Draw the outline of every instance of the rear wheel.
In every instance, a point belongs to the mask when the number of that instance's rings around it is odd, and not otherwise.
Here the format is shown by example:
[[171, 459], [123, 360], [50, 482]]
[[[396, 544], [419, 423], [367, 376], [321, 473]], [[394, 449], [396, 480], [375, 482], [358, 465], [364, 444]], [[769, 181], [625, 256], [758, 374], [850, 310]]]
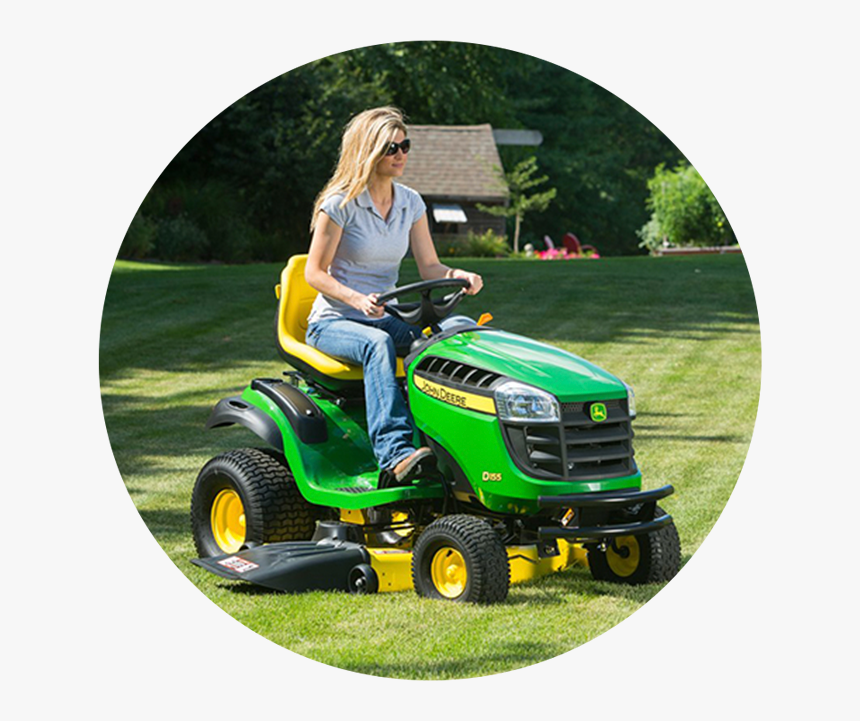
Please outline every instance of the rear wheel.
[[486, 522], [476, 517], [465, 515], [445, 516], [433, 522], [420, 535], [413, 551], [412, 572], [415, 590], [421, 596], [458, 602], [490, 603], [503, 601], [507, 595], [510, 582], [510, 573], [506, 551], [501, 539]]
[[236, 552], [248, 545], [285, 541], [308, 540], [313, 534], [320, 508], [308, 503], [301, 495], [285, 462], [275, 452], [259, 449], [243, 449], [226, 452], [210, 460], [199, 473], [192, 495], [191, 510], [192, 534], [200, 558]]
[[[597, 580], [636, 585], [669, 581], [676, 575], [680, 565], [680, 542], [676, 527], [673, 522], [665, 527], [644, 535], [634, 536], [625, 536], [613, 539], [605, 551], [601, 551], [594, 546], [588, 550], [588, 562], [593, 578]], [[663, 515], [664, 511], [658, 507], [657, 515]]]

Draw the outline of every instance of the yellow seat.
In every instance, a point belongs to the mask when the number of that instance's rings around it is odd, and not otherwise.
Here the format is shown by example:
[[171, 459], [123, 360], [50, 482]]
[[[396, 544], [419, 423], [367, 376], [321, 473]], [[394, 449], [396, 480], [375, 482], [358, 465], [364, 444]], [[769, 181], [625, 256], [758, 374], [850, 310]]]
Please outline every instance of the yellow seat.
[[[325, 386], [335, 389], [363, 381], [363, 372], [361, 366], [351, 364], [328, 355], [305, 343], [308, 316], [317, 293], [305, 280], [305, 270], [307, 254], [292, 256], [281, 273], [280, 284], [274, 287], [279, 302], [276, 320], [276, 329], [279, 351], [286, 361], [298, 370], [308, 373]], [[405, 377], [402, 359], [397, 359], [397, 377]]]

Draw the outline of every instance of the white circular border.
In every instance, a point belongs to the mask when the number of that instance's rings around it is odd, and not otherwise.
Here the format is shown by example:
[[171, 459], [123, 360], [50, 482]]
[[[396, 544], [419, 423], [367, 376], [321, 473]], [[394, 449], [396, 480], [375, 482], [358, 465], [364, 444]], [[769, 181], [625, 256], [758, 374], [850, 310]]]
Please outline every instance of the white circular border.
[[[784, 445], [793, 408], [785, 394], [802, 370], [783, 359], [812, 364], [831, 338], [834, 316], [814, 304], [816, 291], [836, 305], [850, 299], [850, 277], [840, 263], [817, 264], [816, 251], [847, 261], [856, 252], [843, 238], [838, 211], [853, 200], [833, 158], [856, 157], [856, 141], [843, 148], [838, 139], [854, 136], [842, 94], [853, 43], [838, 16], [826, 19], [828, 33], [797, 13], [727, 5], [698, 10], [681, 3], [571, 8], [564, 4], [516, 7], [437, 3], [428, 7], [325, 4], [312, 11], [271, 3], [150, 3], [126, 11], [102, 2], [13, 11], [3, 55], [10, 104], [4, 122], [7, 271], [3, 295], [16, 352], [6, 365], [7, 384], [21, 387], [20, 438], [28, 459], [12, 462], [11, 502], [19, 509], [32, 506], [40, 466], [50, 468], [51, 505], [35, 526], [13, 520], [20, 546], [7, 549], [11, 628], [4, 645], [17, 661], [9, 688], [34, 716], [80, 707], [96, 718], [178, 716], [205, 713], [352, 713], [351, 706], [424, 718], [438, 718], [437, 693], [449, 707], [486, 713], [662, 718], [716, 717], [732, 713], [833, 716], [846, 706], [851, 686], [839, 650], [852, 609], [824, 570], [822, 539], [840, 545], [838, 528], [823, 539], [788, 531], [816, 519], [813, 499], [798, 495], [843, 473], [819, 460], [815, 479], [801, 471], [817, 457], [802, 447]], [[241, 625], [208, 601], [161, 552], [124, 490], [105, 431], [98, 390], [98, 336], [104, 293], [122, 234], [152, 182], [184, 143], [219, 111], [272, 77], [319, 57], [378, 42], [426, 39], [458, 40], [506, 47], [557, 63], [600, 84], [640, 111], [672, 139], [707, 179], [737, 231], [755, 287], [762, 327], [764, 376], [755, 436], [739, 483], [719, 522], [677, 580], [626, 621], [575, 651], [520, 671], [479, 679], [426, 683], [377, 679], [324, 666], [280, 648]], [[850, 377], [849, 355], [830, 352], [830, 378]], [[62, 411], [46, 430], [43, 398], [54, 406], [60, 396]], [[810, 160], [820, 159], [818, 183], [809, 183]]]

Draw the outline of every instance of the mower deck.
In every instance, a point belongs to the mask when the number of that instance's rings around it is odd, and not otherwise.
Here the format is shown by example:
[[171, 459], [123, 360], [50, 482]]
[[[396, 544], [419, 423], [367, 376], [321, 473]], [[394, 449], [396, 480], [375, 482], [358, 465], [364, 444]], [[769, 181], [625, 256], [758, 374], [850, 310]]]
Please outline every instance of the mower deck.
[[[379, 592], [395, 592], [413, 589], [412, 566], [412, 550], [389, 548], [373, 548], [343, 540], [325, 539], [320, 541], [274, 543], [247, 549], [235, 554], [228, 554], [207, 558], [193, 559], [192, 563], [226, 579], [244, 581], [273, 590], [297, 593], [311, 591], [358, 591], [350, 582], [355, 569], [369, 564], [376, 577], [373, 589]], [[564, 570], [576, 564], [587, 566], [587, 553], [581, 545], [559, 540], [551, 556], [541, 553], [537, 545], [507, 547], [511, 584], [522, 583]]]

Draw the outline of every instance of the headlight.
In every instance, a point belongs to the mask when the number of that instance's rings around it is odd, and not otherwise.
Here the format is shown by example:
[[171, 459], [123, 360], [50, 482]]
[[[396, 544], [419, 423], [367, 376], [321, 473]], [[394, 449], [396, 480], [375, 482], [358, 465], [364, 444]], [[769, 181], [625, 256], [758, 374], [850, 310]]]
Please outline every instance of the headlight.
[[508, 381], [499, 386], [495, 391], [495, 400], [500, 420], [512, 421], [555, 422], [560, 422], [560, 408], [558, 400], [552, 395], [537, 388], [513, 381]]
[[625, 383], [625, 386], [627, 390], [628, 400], [628, 408], [630, 418], [635, 418], [637, 414], [636, 413], [635, 394], [633, 390], [630, 386]]

